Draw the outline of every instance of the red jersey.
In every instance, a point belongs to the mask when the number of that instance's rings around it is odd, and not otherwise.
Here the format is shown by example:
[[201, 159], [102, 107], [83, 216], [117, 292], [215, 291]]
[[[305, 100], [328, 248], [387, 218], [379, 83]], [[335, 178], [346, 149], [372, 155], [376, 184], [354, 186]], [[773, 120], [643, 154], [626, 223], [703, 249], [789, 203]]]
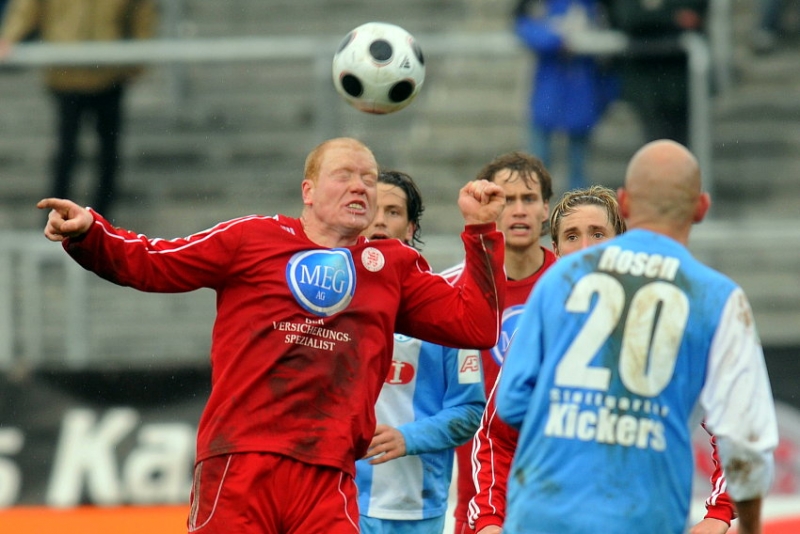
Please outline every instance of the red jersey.
[[[481, 359], [484, 376], [484, 387], [488, 400], [501, 366], [504, 355], [516, 326], [518, 317], [534, 285], [547, 269], [557, 260], [553, 252], [542, 247], [544, 254], [544, 261], [541, 267], [532, 275], [522, 280], [505, 280], [505, 307], [502, 316], [502, 324], [499, 341], [492, 349], [481, 351]], [[471, 460], [472, 443], [468, 442], [456, 449], [458, 466], [457, 485], [457, 502], [454, 514], [457, 522], [467, 522], [467, 510], [470, 500], [475, 494], [475, 486], [472, 479], [473, 467]], [[449, 279], [455, 280], [462, 271], [463, 263], [443, 273]]]
[[94, 211], [95, 224], [81, 237], [63, 241], [64, 249], [83, 267], [116, 284], [150, 292], [184, 292], [206, 287], [216, 291], [216, 316], [211, 343], [212, 389], [198, 426], [197, 462], [216, 455], [243, 452], [268, 452], [285, 455], [305, 463], [331, 466], [354, 476], [355, 460], [365, 453], [375, 430], [374, 406], [391, 362], [394, 331], [443, 345], [485, 347], [494, 346], [499, 334], [499, 312], [504, 303], [503, 237], [494, 224], [468, 225], [462, 234], [468, 264], [463, 276], [453, 283], [431, 272], [427, 262], [412, 248], [396, 240], [369, 241], [361, 237], [353, 247], [324, 248], [308, 240], [298, 218], [253, 216], [234, 219], [189, 237], [169, 240], [154, 239], [116, 228]]

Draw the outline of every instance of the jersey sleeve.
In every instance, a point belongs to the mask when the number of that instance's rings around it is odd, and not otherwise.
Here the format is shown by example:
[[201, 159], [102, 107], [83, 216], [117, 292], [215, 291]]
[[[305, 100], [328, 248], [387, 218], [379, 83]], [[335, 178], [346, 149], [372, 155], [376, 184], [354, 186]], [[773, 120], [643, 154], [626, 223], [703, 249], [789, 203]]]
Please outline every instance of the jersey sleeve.
[[[478, 427], [485, 402], [479, 371], [466, 373], [459, 368], [458, 350], [446, 347], [438, 347], [441, 351], [445, 382], [441, 410], [434, 415], [402, 425], [398, 429], [404, 436], [408, 456], [454, 448], [464, 443], [471, 438]], [[477, 380], [469, 379], [470, 374], [476, 374]]]
[[[729, 526], [736, 516], [735, 507], [730, 497], [726, 491], [726, 482], [718, 454], [716, 438], [710, 433], [710, 442], [712, 450], [712, 458], [714, 469], [710, 477], [712, 489], [710, 496], [705, 500], [706, 513], [704, 517], [716, 519], [726, 522]], [[704, 422], [701, 426], [708, 431]]]
[[700, 402], [706, 414], [705, 423], [716, 437], [719, 455], [726, 478], [727, 490], [734, 502], [762, 497], [767, 493], [774, 475], [773, 452], [779, 442], [775, 410], [763, 352], [749, 303], [740, 287], [731, 292], [725, 305], [711, 345], [706, 383], [701, 393]]
[[472, 460], [475, 495], [469, 503], [468, 518], [470, 527], [476, 531], [491, 525], [502, 526], [505, 517], [506, 503], [506, 485], [518, 438], [518, 432], [502, 421], [497, 415], [495, 399], [497, 381], [490, 394], [481, 420], [481, 424], [473, 439]]
[[0, 21], [2, 21], [2, 26], [0, 26], [0, 38], [9, 40], [10, 42], [15, 43], [20, 41], [36, 29], [40, 23], [42, 15], [42, 2], [34, 0], [19, 0], [8, 3], [5, 7], [5, 14], [0, 9]]
[[95, 221], [89, 231], [79, 237], [65, 240], [63, 246], [67, 253], [84, 268], [115, 284], [131, 287], [142, 291], [170, 293], [184, 292], [206, 287], [215, 287], [227, 271], [241, 239], [242, 226], [246, 219], [237, 219], [220, 224], [206, 231], [177, 239], [152, 239], [140, 234], [114, 227], [100, 215], [92, 211]]
[[515, 19], [514, 24], [514, 30], [516, 35], [521, 42], [532, 51], [542, 54], [555, 54], [563, 47], [563, 38], [555, 31], [552, 26], [545, 17], [532, 17], [524, 15]]
[[416, 268], [405, 274], [403, 281], [402, 307], [399, 313], [395, 330], [400, 333], [435, 343], [453, 347], [489, 349], [495, 345], [499, 336], [501, 313], [505, 299], [504, 249], [502, 233], [498, 232], [494, 223], [468, 225], [461, 236], [465, 246], [465, 264], [460, 276], [451, 282], [442, 276], [431, 273], [426, 261], [419, 256]]

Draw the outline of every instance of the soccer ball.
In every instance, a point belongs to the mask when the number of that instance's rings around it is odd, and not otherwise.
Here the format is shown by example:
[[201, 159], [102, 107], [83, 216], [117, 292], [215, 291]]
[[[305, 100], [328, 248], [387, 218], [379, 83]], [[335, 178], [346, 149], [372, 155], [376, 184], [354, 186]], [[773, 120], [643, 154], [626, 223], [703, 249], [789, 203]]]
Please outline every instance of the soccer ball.
[[344, 38], [333, 58], [333, 80], [336, 90], [350, 105], [362, 111], [375, 114], [388, 114], [408, 106], [418, 93], [423, 83], [425, 75], [425, 65], [422, 51], [413, 36], [401, 27], [391, 24], [379, 22], [369, 22], [354, 29]]

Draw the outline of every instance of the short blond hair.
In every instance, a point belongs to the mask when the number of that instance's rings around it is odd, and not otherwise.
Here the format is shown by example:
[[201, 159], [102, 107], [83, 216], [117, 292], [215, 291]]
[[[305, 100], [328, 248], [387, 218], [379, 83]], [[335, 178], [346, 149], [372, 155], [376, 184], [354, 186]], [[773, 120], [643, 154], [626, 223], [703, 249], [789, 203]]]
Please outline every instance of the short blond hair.
[[322, 159], [325, 153], [334, 146], [340, 145], [351, 146], [361, 148], [371, 153], [371, 150], [364, 143], [354, 138], [342, 137], [325, 140], [312, 149], [306, 158], [304, 166], [304, 178], [316, 182], [318, 177]]
[[606, 210], [609, 219], [617, 235], [626, 231], [627, 225], [619, 210], [619, 205], [614, 191], [604, 186], [594, 185], [586, 188], [576, 189], [566, 192], [552, 209], [550, 217], [550, 226], [551, 240], [554, 245], [558, 245], [558, 234], [561, 222], [564, 216], [574, 211], [577, 207], [585, 205], [593, 205], [598, 206]]

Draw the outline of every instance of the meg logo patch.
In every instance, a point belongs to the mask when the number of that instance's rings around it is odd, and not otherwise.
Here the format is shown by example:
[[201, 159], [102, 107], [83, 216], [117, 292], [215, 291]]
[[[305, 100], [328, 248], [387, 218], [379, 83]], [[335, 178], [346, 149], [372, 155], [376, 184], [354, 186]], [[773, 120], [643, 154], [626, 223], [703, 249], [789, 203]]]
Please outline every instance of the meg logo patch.
[[490, 350], [493, 358], [498, 365], [502, 365], [504, 359], [518, 326], [518, 322], [525, 305], [515, 305], [505, 309], [502, 318], [500, 335], [497, 345]]
[[330, 316], [346, 308], [352, 300], [356, 285], [355, 267], [351, 253], [346, 249], [331, 249], [327, 250], [313, 250], [297, 253], [288, 262], [286, 270], [286, 279], [293, 296], [304, 309], [318, 316]]

